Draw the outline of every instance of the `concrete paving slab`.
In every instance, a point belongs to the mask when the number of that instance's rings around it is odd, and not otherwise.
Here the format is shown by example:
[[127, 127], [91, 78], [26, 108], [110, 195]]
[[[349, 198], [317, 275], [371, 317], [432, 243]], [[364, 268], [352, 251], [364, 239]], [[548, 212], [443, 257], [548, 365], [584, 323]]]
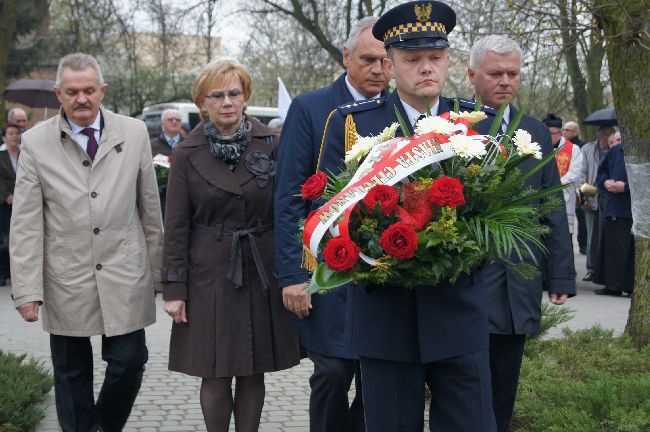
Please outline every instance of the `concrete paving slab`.
[[[157, 300], [158, 310], [158, 322], [147, 328], [146, 333], [150, 355], [142, 386], [125, 430], [130, 432], [201, 431], [205, 430], [198, 398], [200, 379], [168, 371], [167, 366], [171, 321], [162, 311], [162, 301], [160, 296]], [[309, 379], [313, 366], [309, 360], [303, 360], [299, 365], [289, 370], [266, 374], [266, 398], [260, 430], [266, 432], [287, 431], [308, 432]], [[568, 301], [567, 306], [575, 310], [575, 316], [566, 326], [572, 329], [588, 328], [595, 324], [612, 329], [618, 334], [623, 333], [630, 306], [630, 298], [599, 297], [592, 292], [599, 286], [581, 280], [585, 273], [585, 257], [576, 253], [575, 260], [578, 284], [578, 295]], [[42, 361], [46, 367], [51, 368], [49, 337], [42, 329], [40, 323], [24, 323], [14, 308], [10, 296], [10, 286], [0, 287], [0, 349], [16, 353], [26, 353]], [[50, 432], [59, 431], [54, 404], [53, 390], [47, 396], [44, 404], [45, 418], [38, 427], [37, 432]], [[92, 342], [95, 355], [95, 389], [97, 394], [106, 366], [100, 357], [100, 337], [95, 337]], [[561, 332], [556, 328], [551, 335], [557, 335]], [[231, 421], [231, 430], [234, 431], [234, 425]]]

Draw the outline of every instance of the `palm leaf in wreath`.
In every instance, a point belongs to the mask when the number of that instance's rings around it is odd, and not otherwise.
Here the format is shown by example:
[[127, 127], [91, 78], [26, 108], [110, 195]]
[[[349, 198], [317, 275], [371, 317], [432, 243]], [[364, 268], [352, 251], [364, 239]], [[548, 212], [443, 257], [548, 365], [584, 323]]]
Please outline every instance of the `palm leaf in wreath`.
[[548, 252], [540, 236], [548, 232], [548, 228], [537, 224], [537, 210], [527, 206], [510, 206], [488, 214], [477, 216], [465, 221], [468, 230], [481, 248], [488, 251], [488, 255], [493, 259], [508, 260], [514, 255], [520, 260], [527, 256], [535, 260], [535, 256], [531, 248], [531, 244], [540, 249], [544, 254]]

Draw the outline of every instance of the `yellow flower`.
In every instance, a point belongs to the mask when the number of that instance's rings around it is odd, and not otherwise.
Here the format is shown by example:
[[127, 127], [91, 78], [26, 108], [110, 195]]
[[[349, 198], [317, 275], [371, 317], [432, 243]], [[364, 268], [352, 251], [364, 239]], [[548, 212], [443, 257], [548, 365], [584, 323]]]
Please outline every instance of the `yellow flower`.
[[467, 168], [468, 177], [473, 178], [479, 175], [481, 171], [481, 166], [477, 164], [470, 164]]

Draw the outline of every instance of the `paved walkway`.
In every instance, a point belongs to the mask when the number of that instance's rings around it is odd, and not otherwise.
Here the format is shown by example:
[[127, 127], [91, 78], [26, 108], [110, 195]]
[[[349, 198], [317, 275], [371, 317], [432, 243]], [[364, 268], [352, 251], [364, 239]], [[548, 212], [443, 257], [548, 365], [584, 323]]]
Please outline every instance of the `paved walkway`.
[[[151, 432], [156, 431], [205, 431], [198, 399], [199, 379], [167, 371], [166, 367], [171, 323], [170, 319], [161, 312], [157, 323], [147, 328], [147, 338], [150, 356], [142, 387], [125, 431]], [[312, 366], [308, 360], [304, 360], [300, 365], [290, 370], [268, 374], [266, 380], [266, 398], [260, 431], [269, 432], [308, 432], [309, 378]], [[571, 329], [587, 328], [597, 323], [620, 334], [624, 330], [631, 299], [596, 296], [592, 292], [597, 286], [580, 281], [584, 275], [585, 261], [584, 256], [576, 255], [576, 267], [578, 271], [578, 296], [570, 300], [568, 305], [576, 311], [575, 318], [566, 324]], [[13, 307], [9, 296], [10, 290], [9, 286], [0, 288], [0, 349], [17, 353], [27, 353], [40, 360], [49, 368], [51, 364], [49, 354], [49, 337], [42, 329], [40, 323], [24, 323]], [[45, 418], [37, 430], [43, 432], [59, 431], [52, 392], [48, 394], [45, 406]], [[93, 338], [96, 368], [95, 373], [96, 390], [98, 393], [104, 371], [104, 363], [100, 360], [99, 338]], [[158, 298], [157, 302], [160, 312], [162, 300]]]

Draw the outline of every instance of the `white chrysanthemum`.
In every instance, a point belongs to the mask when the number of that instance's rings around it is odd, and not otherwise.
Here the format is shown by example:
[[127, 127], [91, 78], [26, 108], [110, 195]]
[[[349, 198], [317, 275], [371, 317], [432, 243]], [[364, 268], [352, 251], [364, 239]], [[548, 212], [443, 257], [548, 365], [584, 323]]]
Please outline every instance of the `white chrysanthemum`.
[[370, 136], [366, 137], [363, 137], [357, 134], [357, 138], [355, 143], [350, 150], [346, 152], [345, 161], [346, 164], [360, 159], [364, 156], [377, 144], [377, 137]]
[[487, 118], [487, 116], [484, 112], [480, 111], [473, 111], [469, 112], [465, 111], [462, 111], [458, 113], [451, 111], [450, 116], [451, 120], [454, 121], [459, 118], [465, 119], [472, 124], [477, 123]]
[[527, 155], [531, 155], [537, 159], [541, 159], [542, 155], [540, 147], [538, 143], [532, 142], [532, 138], [530, 134], [526, 130], [518, 129], [515, 133], [513, 139], [513, 143], [517, 149], [517, 154], [521, 156]]
[[391, 125], [387, 127], [376, 137], [377, 143], [382, 143], [390, 140], [394, 138], [395, 137], [395, 133], [398, 127], [398, 123], [395, 122], [391, 124]]
[[486, 154], [486, 147], [483, 141], [484, 137], [480, 135], [470, 136], [460, 134], [449, 137], [449, 143], [452, 147], [455, 153], [459, 156], [466, 159], [479, 158]]
[[430, 117], [426, 117], [418, 121], [415, 126], [415, 132], [421, 135], [424, 134], [433, 132], [443, 134], [450, 135], [454, 134], [454, 124], [438, 116], [432, 116]]

